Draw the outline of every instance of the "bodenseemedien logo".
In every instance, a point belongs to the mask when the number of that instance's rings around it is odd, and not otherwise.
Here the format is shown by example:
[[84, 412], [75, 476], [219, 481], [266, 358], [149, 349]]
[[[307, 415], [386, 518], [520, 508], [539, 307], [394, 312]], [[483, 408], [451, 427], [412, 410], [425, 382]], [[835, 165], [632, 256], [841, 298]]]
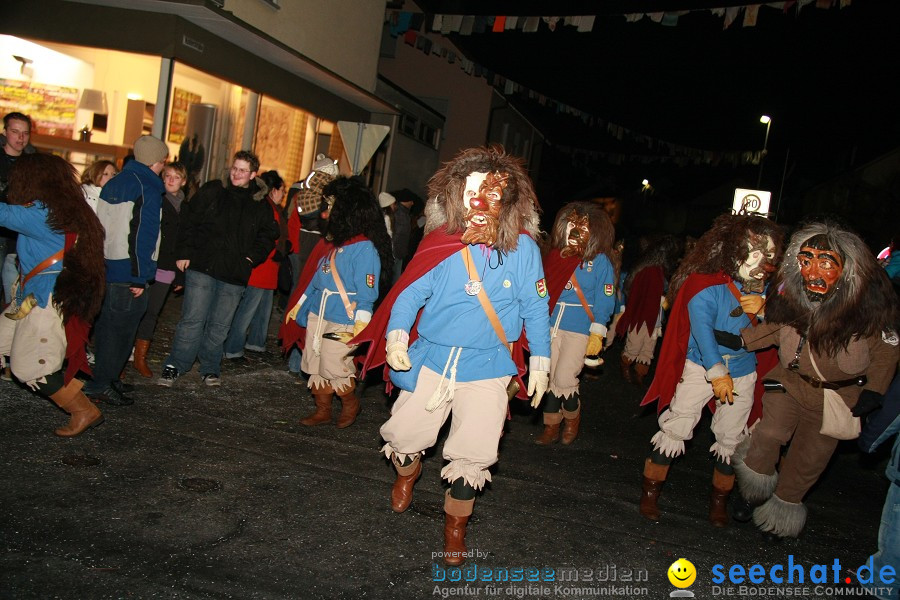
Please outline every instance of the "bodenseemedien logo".
[[676, 598], [693, 598], [694, 594], [685, 588], [689, 587], [695, 582], [697, 574], [696, 568], [691, 562], [684, 558], [679, 558], [668, 568], [667, 573], [668, 578], [671, 584], [678, 589], [671, 592], [669, 597]]

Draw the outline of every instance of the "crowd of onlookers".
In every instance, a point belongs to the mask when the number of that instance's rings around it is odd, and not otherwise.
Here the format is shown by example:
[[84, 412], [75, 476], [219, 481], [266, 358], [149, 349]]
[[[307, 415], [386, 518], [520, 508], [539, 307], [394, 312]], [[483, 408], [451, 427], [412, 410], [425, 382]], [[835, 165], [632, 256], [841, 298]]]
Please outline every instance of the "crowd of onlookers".
[[[271, 316], [276, 302], [283, 307], [329, 214], [322, 196], [323, 186], [339, 174], [336, 162], [320, 154], [308, 176], [289, 187], [276, 170], [260, 172], [259, 159], [250, 151], [236, 152], [226, 177], [200, 185], [182, 163], [170, 159], [167, 145], [155, 137], [141, 136], [119, 170], [114, 162], [101, 159], [87, 166], [81, 175], [83, 198], [104, 227], [106, 283], [102, 307], [93, 325], [87, 353], [94, 373], [83, 389], [91, 399], [115, 405], [131, 405], [134, 388], [120, 377], [129, 360], [145, 379], [158, 375], [157, 384], [169, 387], [198, 360], [202, 380], [209, 386], [221, 385], [221, 360], [246, 361], [245, 352], [265, 352]], [[384, 192], [378, 197], [388, 231], [393, 233], [394, 281], [413, 252], [422, 230], [421, 201], [411, 195], [398, 198]], [[32, 123], [27, 115], [12, 112], [4, 117], [4, 135], [0, 137], [0, 201], [5, 202], [9, 171], [21, 155], [36, 152], [29, 142]], [[161, 372], [155, 375], [147, 359], [160, 313], [171, 294], [183, 294], [182, 314]], [[21, 275], [16, 258], [17, 231], [0, 227], [0, 274], [4, 307], [16, 299], [15, 282]], [[289, 355], [289, 369], [297, 375], [300, 371], [299, 354], [296, 350]], [[2, 377], [9, 380], [12, 374], [7, 360]]]

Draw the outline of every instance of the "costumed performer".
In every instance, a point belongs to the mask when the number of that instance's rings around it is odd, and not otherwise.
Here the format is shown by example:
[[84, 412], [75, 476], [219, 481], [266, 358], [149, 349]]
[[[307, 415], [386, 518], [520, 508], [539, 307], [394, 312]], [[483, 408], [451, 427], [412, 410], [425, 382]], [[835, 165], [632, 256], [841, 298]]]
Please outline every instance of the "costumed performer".
[[568, 445], [576, 439], [579, 430], [582, 404], [579, 389], [579, 377], [587, 356], [597, 356], [602, 352], [607, 326], [615, 306], [616, 266], [611, 260], [614, 241], [614, 228], [607, 212], [598, 204], [590, 202], [573, 202], [562, 207], [556, 217], [551, 236], [551, 249], [544, 260], [551, 305], [551, 362], [549, 391], [544, 402], [543, 415], [544, 430], [535, 441], [538, 445], [550, 445], [559, 440], [561, 423], [565, 421], [561, 436], [562, 443]]
[[[768, 391], [763, 398], [763, 415], [749, 440], [741, 445], [734, 461], [741, 496], [754, 507], [752, 521], [771, 539], [798, 536], [806, 523], [807, 510], [802, 500], [824, 471], [839, 441], [826, 431], [825, 407], [832, 399], [852, 410], [860, 402], [878, 401], [891, 382], [898, 361], [897, 300], [887, 276], [865, 243], [848, 228], [828, 220], [808, 223], [793, 234], [776, 281], [778, 293], [771, 296], [766, 307], [766, 325], [741, 331], [744, 347], [752, 350], [776, 344], [780, 360], [766, 378], [784, 391]], [[854, 430], [839, 438], [851, 439], [859, 434], [858, 421]], [[736, 518], [749, 520], [749, 516], [735, 513]], [[782, 447], [790, 443], [782, 458]]]
[[715, 456], [708, 520], [715, 526], [724, 527], [728, 523], [727, 500], [735, 481], [730, 457], [747, 434], [754, 402], [757, 360], [753, 352], [724, 348], [716, 342], [714, 330], [736, 333], [747, 324], [756, 324], [762, 309], [767, 279], [774, 270], [781, 251], [782, 234], [777, 224], [762, 216], [725, 214], [717, 218], [679, 267], [672, 279], [668, 295], [672, 307], [655, 375], [641, 405], [658, 401], [660, 431], [651, 438], [653, 449], [644, 466], [640, 514], [653, 521], [659, 521], [658, 497], [673, 459], [685, 452], [685, 441], [691, 439], [704, 407], [715, 396], [711, 426], [715, 441], [709, 449]]
[[521, 161], [497, 146], [465, 149], [429, 180], [426, 234], [415, 256], [377, 312], [370, 327], [356, 341], [372, 340], [365, 366], [377, 366], [386, 360], [391, 381], [402, 390], [392, 409], [392, 416], [379, 431], [386, 442], [382, 451], [393, 463], [398, 474], [391, 493], [392, 510], [403, 513], [412, 501], [413, 487], [422, 471], [421, 453], [436, 443], [439, 430], [452, 413], [452, 424], [442, 452], [448, 463], [440, 474], [451, 484], [445, 495], [444, 561], [451, 566], [465, 562], [465, 533], [477, 493], [491, 477], [488, 468], [498, 461], [498, 446], [508, 409], [507, 389], [512, 377], [522, 373], [512, 358], [507, 342], [519, 339], [524, 323], [531, 354], [527, 393], [538, 401], [548, 387], [550, 360], [548, 293], [537, 243], [539, 216], [534, 190]]
[[0, 203], [0, 225], [19, 233], [17, 245], [19, 268], [19, 284], [13, 300], [0, 318], [0, 356], [10, 356], [12, 374], [31, 389], [48, 397], [70, 415], [69, 424], [55, 430], [57, 436], [73, 437], [103, 422], [103, 415], [81, 390], [83, 382], [73, 377], [80, 370], [90, 374], [85, 351], [90, 325], [99, 311], [103, 297], [105, 281], [103, 245], [104, 231], [96, 215], [85, 201], [75, 169], [65, 159], [49, 154], [22, 154], [9, 174], [8, 203]]
[[339, 176], [325, 186], [323, 192], [329, 207], [330, 217], [324, 226], [323, 237], [314, 247], [301, 275], [289, 306], [293, 307], [287, 314], [288, 326], [282, 329], [282, 338], [285, 349], [290, 351], [296, 343], [302, 350], [301, 370], [310, 375], [308, 383], [315, 401], [315, 412], [300, 421], [302, 425], [312, 426], [331, 422], [333, 395], [337, 395], [343, 403], [336, 427], [343, 428], [352, 425], [361, 409], [355, 391], [356, 371], [352, 354], [356, 347], [348, 345], [350, 339], [361, 332], [372, 318], [373, 309], [381, 288], [389, 286], [393, 262], [391, 247], [378, 201], [361, 179]]

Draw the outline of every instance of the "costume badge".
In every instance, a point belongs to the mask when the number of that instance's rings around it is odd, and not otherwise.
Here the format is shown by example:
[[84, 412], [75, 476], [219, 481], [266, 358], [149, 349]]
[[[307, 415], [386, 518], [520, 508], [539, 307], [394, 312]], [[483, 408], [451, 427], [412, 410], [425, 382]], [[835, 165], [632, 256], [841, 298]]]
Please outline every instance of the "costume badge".
[[604, 284], [604, 295], [608, 297], [613, 296], [614, 292], [614, 285], [612, 284]]
[[536, 282], [536, 289], [539, 297], [546, 297], [548, 293], [545, 278], [542, 278]]
[[366, 285], [370, 288], [374, 288], [375, 279], [374, 274], [367, 274], [366, 277]]
[[465, 285], [465, 293], [470, 296], [476, 296], [481, 291], [482, 287], [481, 281], [474, 279], [470, 279]]
[[570, 279], [565, 285], [565, 290], [569, 290], [573, 289], [573, 285]]
[[322, 268], [322, 272], [326, 274], [330, 273], [331, 269], [330, 262], [327, 261], [323, 263]]
[[590, 272], [592, 271], [593, 267], [593, 261], [588, 261], [587, 264], [587, 271]]
[[886, 331], [882, 331], [882, 341], [892, 346], [897, 346], [900, 342], [900, 338], [896, 332], [892, 330], [888, 330]]
[[510, 288], [511, 286], [511, 281], [507, 279], [503, 281], [503, 287], [506, 288]]

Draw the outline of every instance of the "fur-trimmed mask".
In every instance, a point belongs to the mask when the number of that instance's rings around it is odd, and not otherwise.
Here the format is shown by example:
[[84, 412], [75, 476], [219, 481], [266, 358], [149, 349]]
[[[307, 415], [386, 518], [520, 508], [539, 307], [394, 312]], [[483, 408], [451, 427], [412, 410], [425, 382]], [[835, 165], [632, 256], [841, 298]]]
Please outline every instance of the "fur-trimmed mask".
[[466, 229], [461, 238], [462, 242], [468, 244], [484, 244], [491, 247], [497, 241], [500, 223], [500, 209], [504, 191], [508, 184], [509, 174], [497, 171], [488, 173], [478, 172], [472, 172], [467, 177], [463, 197], [463, 202], [466, 209], [465, 222]]
[[760, 293], [764, 291], [766, 282], [776, 269], [774, 262], [776, 253], [776, 244], [769, 235], [751, 233], [747, 242], [748, 252], [739, 265], [737, 271], [737, 278], [742, 284], [744, 291]]
[[806, 296], [812, 302], [821, 302], [827, 299], [835, 290], [843, 272], [844, 257], [836, 250], [831, 248], [825, 235], [817, 235], [804, 242], [797, 255], [798, 262]]
[[577, 212], [573, 212], [568, 218], [566, 226], [566, 239], [565, 246], [560, 253], [562, 257], [567, 258], [573, 256], [584, 258], [587, 250], [587, 245], [591, 235], [590, 226], [590, 220], [588, 215]]

